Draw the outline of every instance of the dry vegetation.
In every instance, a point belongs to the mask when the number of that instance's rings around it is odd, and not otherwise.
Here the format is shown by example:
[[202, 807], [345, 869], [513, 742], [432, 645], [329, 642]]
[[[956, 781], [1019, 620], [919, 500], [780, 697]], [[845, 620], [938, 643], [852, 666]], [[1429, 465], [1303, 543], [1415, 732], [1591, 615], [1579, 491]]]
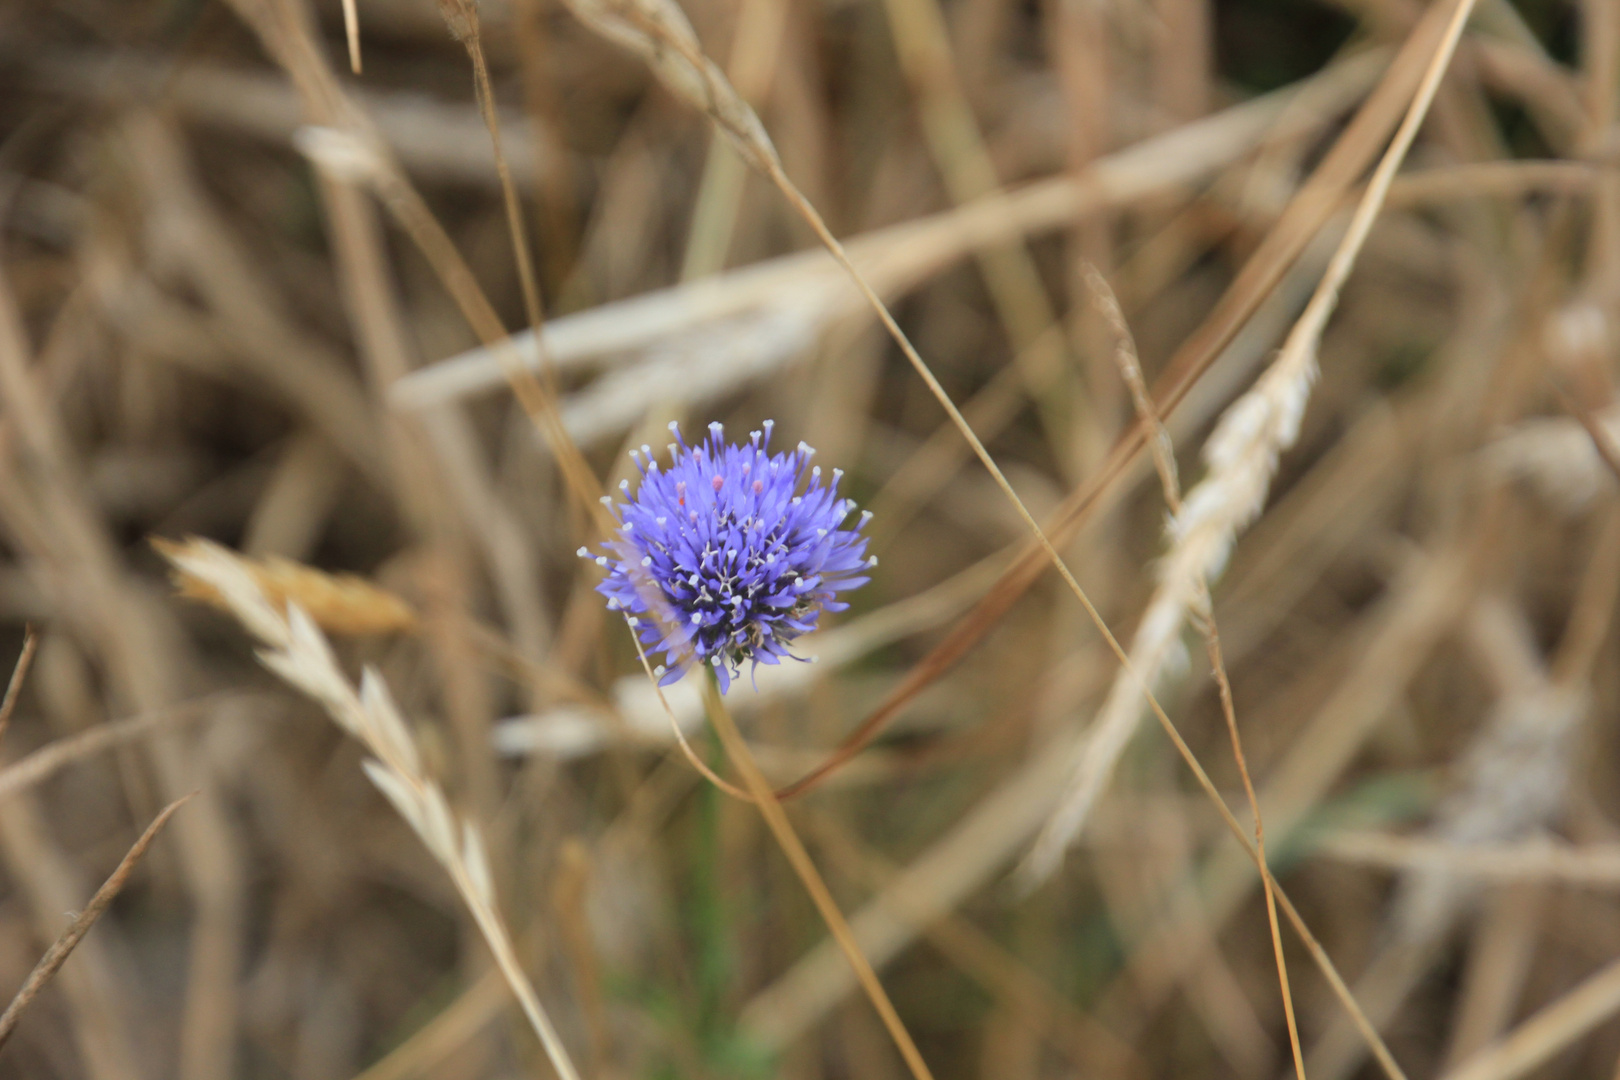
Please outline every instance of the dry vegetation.
[[[1620, 1056], [1620, 689], [1613, 620], [1620, 584], [1620, 2], [1608, 0], [796, 0], [145, 0], [8, 0], [0, 20], [0, 656], [24, 656], [0, 717], [0, 1000], [0, 1076], [102, 1080], [896, 1079], [1610, 1077]], [[872, 520], [875, 579], [804, 648], [818, 656], [706, 701], [694, 676], [658, 695], [578, 548], [603, 534], [599, 496], [634, 474], [626, 451], [717, 419], [743, 432], [768, 419], [839, 467]]]

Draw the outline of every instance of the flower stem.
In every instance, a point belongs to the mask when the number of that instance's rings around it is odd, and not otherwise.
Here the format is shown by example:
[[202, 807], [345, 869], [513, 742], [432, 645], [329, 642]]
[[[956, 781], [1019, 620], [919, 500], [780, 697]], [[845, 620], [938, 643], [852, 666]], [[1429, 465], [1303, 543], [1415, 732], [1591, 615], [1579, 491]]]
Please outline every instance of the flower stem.
[[803, 884], [897, 1046], [915, 1080], [934, 1080], [932, 1075], [841, 912], [735, 724], [722, 699], [715, 678], [705, 664], [704, 701], [708, 716], [726, 751], [743, 778], [773, 835]]

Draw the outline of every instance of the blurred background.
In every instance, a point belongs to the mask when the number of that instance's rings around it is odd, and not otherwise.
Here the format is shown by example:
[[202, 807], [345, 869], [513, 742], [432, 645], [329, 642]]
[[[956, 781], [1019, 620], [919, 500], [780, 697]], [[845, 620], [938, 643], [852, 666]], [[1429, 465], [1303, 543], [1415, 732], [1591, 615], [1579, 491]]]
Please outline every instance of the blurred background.
[[[0, 6], [0, 664], [36, 629], [39, 647], [0, 755], [0, 993], [8, 997], [165, 802], [198, 789], [0, 1051], [0, 1077], [502, 1080], [553, 1075], [443, 870], [363, 776], [360, 746], [256, 663], [251, 640], [227, 615], [176, 596], [151, 538], [210, 537], [251, 557], [295, 596], [357, 574], [325, 621], [344, 667], [382, 672], [453, 803], [485, 828], [501, 906], [529, 972], [586, 1076], [627, 1080], [882, 1080], [910, 1075], [756, 810], [716, 790], [678, 753], [624, 628], [595, 595], [593, 491], [635, 474], [625, 451], [722, 420], [735, 438], [773, 418], [780, 446], [808, 441], [873, 518], [874, 580], [802, 650], [821, 657], [727, 696], [767, 775], [785, 785], [809, 773], [886, 701], [876, 739], [784, 804], [937, 1078], [1281, 1077], [1294, 1074], [1266, 907], [1255, 869], [1148, 712], [1057, 870], [1038, 884], [1012, 874], [1048, 818], [1120, 665], [1056, 573], [1018, 575], [1029, 532], [797, 211], [644, 62], [551, 0], [486, 0], [476, 14], [431, 0], [358, 0], [352, 43], [339, 0], [11, 0]], [[1408, 1077], [1613, 1077], [1620, 1048], [1620, 688], [1611, 618], [1620, 589], [1620, 411], [1612, 403], [1620, 298], [1620, 6], [1613, 0], [1481, 0], [1327, 329], [1300, 434], [1210, 592], [1276, 875]], [[843, 240], [1127, 648], [1156, 585], [1168, 516], [1119, 359], [1127, 326], [1189, 489], [1209, 473], [1201, 448], [1224, 409], [1256, 381], [1310, 296], [1437, 40], [1446, 0], [685, 0], [698, 41], [766, 125], [787, 174]], [[1160, 702], [1245, 828], [1250, 814], [1203, 641], [1191, 627], [1155, 682]], [[1284, 919], [1280, 935], [1311, 1080], [1384, 1076], [1304, 941]], [[483, 64], [545, 326], [540, 377], [507, 381], [533, 321], [475, 74]], [[685, 683], [669, 699], [700, 757], [734, 776]]]

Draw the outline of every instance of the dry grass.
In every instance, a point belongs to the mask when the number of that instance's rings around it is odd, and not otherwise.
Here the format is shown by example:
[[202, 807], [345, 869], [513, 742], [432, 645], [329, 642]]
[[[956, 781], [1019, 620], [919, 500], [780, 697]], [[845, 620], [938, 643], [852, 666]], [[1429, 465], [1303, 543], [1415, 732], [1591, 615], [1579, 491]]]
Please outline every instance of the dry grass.
[[[1259, 0], [791, 2], [787, 0], [211, 1], [188, 5], [24, 0], [0, 10], [0, 596], [13, 656], [38, 631], [32, 674], [0, 719], [0, 992], [29, 994], [0, 1055], [0, 1076], [300, 1080], [995, 1078], [1611, 1076], [1620, 1053], [1620, 688], [1612, 617], [1620, 587], [1620, 5], [1592, 0], [1334, 0], [1329, 7]], [[768, 670], [709, 721], [696, 678], [657, 694], [575, 550], [603, 529], [599, 502], [671, 420], [755, 426], [766, 417], [840, 467], [874, 520], [877, 579], [807, 647], [822, 662]], [[161, 808], [197, 790], [116, 897], [91, 895]], [[73, 953], [29, 973], [59, 938]]]

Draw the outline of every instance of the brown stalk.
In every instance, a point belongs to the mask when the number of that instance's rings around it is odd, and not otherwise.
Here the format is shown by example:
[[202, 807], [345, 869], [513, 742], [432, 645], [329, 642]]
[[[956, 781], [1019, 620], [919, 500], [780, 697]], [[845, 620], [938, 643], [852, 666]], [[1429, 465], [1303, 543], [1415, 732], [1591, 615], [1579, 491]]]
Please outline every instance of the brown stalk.
[[25, 641], [3, 699], [0, 703], [0, 740], [4, 737], [14, 713], [21, 689], [38, 647], [38, 634], [30, 625], [25, 632]]
[[1235, 817], [1179, 732], [1161, 709], [1155, 707], [1153, 711], [1161, 726], [1220, 815], [1224, 823], [1270, 887], [1278, 904], [1306, 945], [1316, 963], [1372, 1053], [1391, 1080], [1405, 1080], [1405, 1075], [1337, 970], [1330, 957], [1299, 914], [1280, 884], [1274, 879], [1256, 847]]
[[[915, 97], [925, 139], [952, 201], [960, 205], [993, 193], [1002, 186], [991, 154], [962, 88], [945, 19], [937, 0], [884, 0], [898, 60]], [[1061, 462], [1067, 465], [1063, 412], [1053, 392], [1054, 377], [1062, 374], [1067, 350], [1064, 335], [1032, 257], [1022, 239], [976, 252], [981, 274], [1012, 348], [1014, 360], [1049, 441]]]
[[378, 195], [424, 255], [480, 340], [500, 356], [522, 406], [540, 425], [570, 490], [590, 519], [606, 520], [599, 502], [601, 487], [576, 444], [563, 426], [554, 401], [517, 356], [510, 335], [456, 246], [422, 198], [397, 169], [393, 168], [374, 178]]
[[[539, 423], [570, 491], [590, 520], [606, 523], [600, 503], [601, 488], [575, 442], [562, 425], [553, 397], [525, 370], [506, 327], [451, 237], [388, 152], [364, 111], [347, 97], [326, 65], [300, 19], [274, 16], [247, 4], [237, 3], [238, 12], [259, 34], [299, 88], [320, 122], [340, 124], [335, 130], [343, 136], [343, 168], [353, 173], [343, 178], [364, 181], [417, 246], [481, 343], [499, 356], [521, 404]], [[447, 0], [440, 6], [452, 33], [460, 39], [476, 33], [476, 12], [469, 18], [461, 0]], [[505, 188], [511, 189], [510, 171], [497, 137], [497, 161]], [[521, 245], [517, 260], [532, 272], [525, 246]], [[488, 105], [487, 125], [493, 118], [493, 107]], [[487, 109], [480, 90], [480, 109]], [[536, 292], [532, 311], [539, 306]]]
[[904, 1059], [915, 1080], [932, 1080], [932, 1075], [847, 922], [774, 794], [725, 706], [712, 675], [704, 671], [704, 699], [706, 711], [726, 751], [736, 765], [767, 824], [852, 968]]
[[1263, 869], [1262, 882], [1275, 961], [1280, 984], [1291, 1051], [1298, 1080], [1305, 1080], [1305, 1068], [1288, 973], [1277, 916], [1275, 892], [1265, 853], [1265, 836], [1263, 820], [1238, 729], [1230, 682], [1222, 655], [1219, 633], [1212, 609], [1204, 616], [1203, 632], [1223, 714], [1253, 820], [1257, 862]]
[[[473, 66], [479, 110], [491, 139], [526, 314], [538, 356], [539, 377], [517, 357], [508, 335], [499, 351], [509, 384], [529, 419], [550, 445], [571, 488], [575, 490], [588, 519], [595, 524], [598, 537], [611, 527], [610, 515], [603, 510], [601, 486], [573, 437], [568, 433], [557, 407], [559, 393], [554, 366], [544, 340], [545, 317], [521, 202], [506, 157], [495, 99], [481, 36], [477, 5], [469, 0], [439, 0], [452, 32], [463, 42]], [[451, 13], [459, 8], [460, 18]]]
[[1489, 845], [1462, 845], [1452, 842], [1378, 831], [1348, 830], [1324, 836], [1314, 853], [1337, 861], [1398, 871], [1422, 870], [1440, 866], [1450, 872], [1471, 877], [1483, 883], [1546, 883], [1611, 891], [1620, 885], [1620, 844], [1600, 843], [1575, 845], [1538, 840], [1500, 842]]
[[[687, 282], [718, 271], [724, 266], [739, 216], [746, 165], [721, 139], [713, 139], [699, 185], [679, 279]], [[737, 6], [727, 70], [728, 77], [746, 102], [758, 108], [768, 96], [776, 74], [788, 12], [785, 0], [744, 0]]]
[[[1327, 272], [1289, 336], [1278, 363], [1303, 350], [1314, 352], [1325, 324], [1335, 304], [1338, 291], [1354, 263], [1395, 172], [1428, 111], [1474, 5], [1473, 0], [1456, 0], [1444, 13], [1444, 29], [1426, 65], [1394, 139], [1382, 157], [1345, 236], [1332, 258]], [[1346, 999], [1353, 1020], [1365, 1037], [1375, 1030], [1347, 992]], [[1244, 840], [1268, 888], [1275, 889], [1261, 850]], [[1147, 702], [1167, 732], [1175, 730], [1151, 694]], [[1203, 773], [1189, 751], [1183, 755], [1204, 783]], [[1222, 800], [1210, 789], [1225, 819], [1231, 817]], [[1376, 1054], [1384, 1045], [1376, 1037], [1368, 1040]], [[1175, 736], [1178, 751], [1185, 745]], [[1303, 1080], [1303, 1068], [1295, 1059]]]
[[[461, 527], [476, 541], [498, 587], [497, 594], [519, 650], [532, 659], [542, 654], [548, 637], [530, 542], [518, 521], [497, 497], [468, 418], [453, 408], [423, 412], [418, 426], [405, 417], [385, 418], [380, 434], [387, 440], [391, 468], [385, 476], [418, 534], [430, 543], [455, 547], [454, 515], [459, 513]], [[377, 166], [387, 173], [389, 161], [370, 161], [366, 177], [334, 174], [322, 168], [320, 191], [329, 221], [329, 238], [354, 340], [375, 397], [405, 375], [412, 365], [409, 333], [389, 274], [382, 230], [372, 210]], [[290, 124], [357, 125], [363, 129], [369, 121], [346, 97], [323, 53], [310, 44], [308, 27], [282, 4], [232, 2], [241, 18], [251, 26], [298, 92], [285, 109]], [[455, 272], [425, 248], [429, 263], [443, 275]], [[447, 673], [465, 667], [446, 660]], [[402, 131], [397, 124], [387, 129], [397, 138]], [[455, 676], [450, 682], [467, 686], [467, 680]]]
[[16, 1028], [22, 1014], [56, 973], [124, 886], [137, 865], [170, 817], [185, 803], [193, 797], [195, 793], [182, 797], [166, 806], [151, 823], [84, 908], [41, 958], [0, 1018], [0, 1047], [4, 1046]]
[[576, 836], [563, 843], [558, 859], [558, 877], [551, 890], [551, 902], [561, 928], [562, 947], [572, 967], [587, 1026], [591, 1051], [591, 1071], [599, 1076], [611, 1073], [614, 1039], [603, 988], [603, 977], [595, 946], [588, 908], [588, 900], [592, 884], [592, 861], [589, 847]]
[[[440, 6], [447, 9], [452, 6], [461, 9], [461, 21], [446, 13], [453, 34], [464, 25], [458, 36], [466, 49], [473, 66], [476, 95], [480, 114], [490, 134], [527, 317], [541, 353], [541, 368], [549, 377], [553, 372], [544, 348], [542, 329], [544, 321], [537, 277], [533, 263], [523, 212], [506, 156], [486, 58], [483, 48], [477, 6], [465, 0], [443, 0]], [[554, 394], [554, 385], [547, 388]]]

